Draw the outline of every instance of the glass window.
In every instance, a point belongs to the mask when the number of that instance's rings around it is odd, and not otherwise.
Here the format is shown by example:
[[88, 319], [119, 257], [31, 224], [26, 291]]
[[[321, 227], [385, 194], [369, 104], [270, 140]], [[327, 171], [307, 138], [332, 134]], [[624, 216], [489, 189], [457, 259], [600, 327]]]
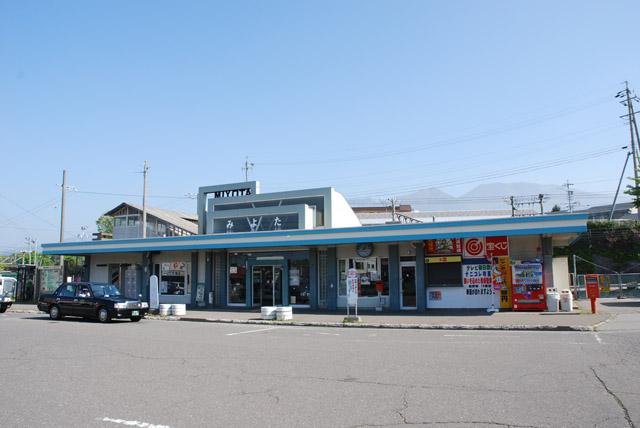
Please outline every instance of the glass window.
[[181, 295], [190, 294], [191, 283], [190, 282], [190, 263], [182, 262], [161, 263], [160, 282], [160, 292], [164, 295]]
[[58, 289], [57, 294], [58, 297], [75, 297], [76, 288], [76, 284], [64, 284]]
[[245, 281], [246, 271], [246, 255], [230, 254], [229, 257], [228, 303], [245, 304], [246, 302], [246, 285]]
[[306, 305], [310, 304], [310, 299], [309, 292], [310, 288], [309, 277], [309, 260], [291, 260], [289, 267], [289, 292], [290, 304]]
[[77, 296], [79, 297], [86, 298], [91, 297], [91, 292], [89, 286], [84, 284], [80, 284], [77, 288]]
[[339, 262], [339, 285], [338, 292], [340, 296], [346, 296], [346, 282], [347, 276], [346, 259], [340, 259]]
[[372, 257], [364, 259], [343, 259], [339, 260], [339, 268], [340, 282], [338, 291], [340, 296], [346, 296], [347, 262], [350, 269], [353, 268], [358, 272], [360, 285], [359, 292], [359, 297], [378, 297], [378, 288], [382, 288], [382, 295], [389, 296], [389, 279], [388, 258], [380, 258]]
[[166, 234], [166, 225], [163, 223], [158, 223], [157, 228], [157, 232], [159, 236], [165, 236]]
[[428, 263], [425, 281], [427, 286], [432, 287], [462, 287], [462, 266], [460, 262], [453, 262], [451, 263]]
[[139, 216], [137, 215], [129, 215], [127, 218], [127, 226], [129, 227], [133, 227], [138, 225], [139, 221]]
[[94, 296], [99, 297], [120, 296], [120, 293], [117, 287], [111, 284], [91, 284], [91, 288], [93, 292]]
[[114, 218], [114, 227], [125, 227], [126, 225], [126, 216], [119, 216]]

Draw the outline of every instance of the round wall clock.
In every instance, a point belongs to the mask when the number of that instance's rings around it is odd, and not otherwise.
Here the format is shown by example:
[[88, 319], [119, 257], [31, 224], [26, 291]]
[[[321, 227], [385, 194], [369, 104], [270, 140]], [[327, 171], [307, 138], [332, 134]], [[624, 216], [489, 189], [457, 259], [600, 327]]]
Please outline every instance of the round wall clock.
[[369, 243], [361, 243], [356, 245], [356, 252], [359, 257], [365, 258], [370, 257], [373, 253], [373, 248], [374, 250], [373, 244]]

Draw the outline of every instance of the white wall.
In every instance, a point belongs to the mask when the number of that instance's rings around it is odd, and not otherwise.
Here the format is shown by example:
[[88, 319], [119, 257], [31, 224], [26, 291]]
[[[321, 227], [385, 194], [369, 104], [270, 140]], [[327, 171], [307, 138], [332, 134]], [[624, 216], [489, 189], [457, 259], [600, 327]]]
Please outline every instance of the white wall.
[[331, 188], [331, 224], [324, 226], [333, 228], [340, 227], [344, 227], [361, 226], [359, 219], [353, 211], [351, 207], [345, 199], [343, 195]]
[[527, 235], [523, 236], [513, 236], [509, 237], [509, 253], [511, 260], [531, 261], [537, 258], [542, 258], [542, 244], [539, 235]]
[[[499, 309], [499, 295], [495, 292], [491, 295], [467, 295], [467, 287], [429, 287], [427, 290], [427, 309], [459, 308], [489, 308], [492, 304]], [[442, 300], [431, 300], [431, 292], [441, 291]]]
[[569, 280], [569, 268], [568, 257], [565, 256], [561, 257], [553, 257], [553, 287], [559, 291], [565, 289], [570, 289]]

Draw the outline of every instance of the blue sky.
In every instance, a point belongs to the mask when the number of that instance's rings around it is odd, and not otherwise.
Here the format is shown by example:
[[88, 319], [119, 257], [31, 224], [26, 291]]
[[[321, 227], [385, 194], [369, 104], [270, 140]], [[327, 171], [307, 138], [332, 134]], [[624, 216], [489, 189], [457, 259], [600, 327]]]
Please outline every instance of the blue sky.
[[[45, 242], [57, 240], [59, 186], [63, 167], [68, 170], [70, 184], [79, 190], [69, 194], [66, 235], [73, 240], [84, 225], [94, 230], [95, 217], [124, 200], [139, 202], [139, 198], [88, 193], [140, 194], [142, 161], [150, 161], [150, 205], [195, 212], [195, 201], [183, 196], [203, 185], [240, 181], [245, 155], [256, 163], [252, 177], [260, 180], [264, 191], [331, 185], [349, 197], [381, 198], [435, 185], [456, 196], [480, 183], [526, 181], [557, 185], [569, 179], [583, 190], [613, 194], [625, 152], [606, 152], [628, 143], [628, 130], [619, 116], [625, 112], [613, 97], [626, 79], [640, 91], [640, 57], [636, 55], [638, 38], [628, 21], [640, 13], [639, 1], [322, 1], [276, 1], [190, 2], [138, 1], [47, 2], [1, 0], [0, 5], [0, 138], [4, 177], [0, 193], [0, 252], [21, 247], [27, 234]], [[562, 164], [549, 168], [549, 162], [561, 159]], [[500, 178], [505, 172], [525, 171]]]

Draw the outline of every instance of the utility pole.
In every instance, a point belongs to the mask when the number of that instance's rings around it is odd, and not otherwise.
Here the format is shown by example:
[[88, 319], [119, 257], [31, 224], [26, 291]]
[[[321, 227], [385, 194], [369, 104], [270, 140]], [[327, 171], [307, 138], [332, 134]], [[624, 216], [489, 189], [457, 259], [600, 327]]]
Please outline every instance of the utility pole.
[[516, 209], [515, 204], [515, 198], [514, 196], [510, 196], [509, 199], [511, 207], [511, 217], [515, 217], [515, 213]]
[[540, 215], [544, 215], [544, 194], [538, 194], [538, 199], [540, 207]]
[[573, 200], [573, 196], [574, 192], [571, 188], [574, 184], [569, 182], [569, 180], [567, 180], [567, 182], [562, 186], [567, 188], [567, 197], [568, 209], [570, 213], [573, 213], [573, 207], [575, 203]]
[[146, 238], [147, 232], [147, 208], [146, 204], [147, 198], [147, 177], [149, 168], [148, 161], [145, 160], [143, 170], [143, 199], [142, 222], [142, 239]]
[[395, 222], [396, 220], [396, 209], [397, 199], [395, 196], [388, 199], [391, 205], [392, 218], [392, 222]]
[[[626, 158], [620, 177], [617, 189], [614, 198], [609, 217], [609, 221], [612, 221], [613, 219], [614, 214], [617, 201], [617, 199], [626, 168], [628, 163], [629, 158], [632, 154], [631, 150], [627, 154]], [[627, 149], [626, 145], [623, 149]]]
[[[60, 242], [62, 243], [64, 240], [64, 232], [65, 210], [65, 205], [67, 185], [67, 171], [63, 169], [63, 179], [61, 188], [62, 192], [61, 199], [61, 209], [60, 232]], [[60, 255], [60, 265], [64, 270], [64, 256]], [[63, 274], [64, 277], [64, 271]]]
[[[632, 96], [629, 88], [628, 81], [625, 81], [625, 89], [617, 93], [616, 98], [621, 98], [620, 103], [626, 106], [628, 110], [628, 114], [619, 117], [624, 118], [628, 118], [631, 144], [631, 151], [633, 155], [634, 181], [634, 186], [637, 191], [638, 185], [638, 149], [636, 144], [640, 144], [640, 138], [638, 134], [637, 124], [635, 118], [635, 112], [633, 108], [633, 101], [639, 101], [638, 97], [634, 95]], [[640, 209], [637, 213], [638, 219], [640, 219]]]
[[242, 168], [243, 172], [244, 170], [245, 178], [245, 182], [249, 182], [248, 177], [249, 171], [253, 170], [254, 164], [255, 163], [249, 162], [248, 155], [245, 160], [244, 165]]

